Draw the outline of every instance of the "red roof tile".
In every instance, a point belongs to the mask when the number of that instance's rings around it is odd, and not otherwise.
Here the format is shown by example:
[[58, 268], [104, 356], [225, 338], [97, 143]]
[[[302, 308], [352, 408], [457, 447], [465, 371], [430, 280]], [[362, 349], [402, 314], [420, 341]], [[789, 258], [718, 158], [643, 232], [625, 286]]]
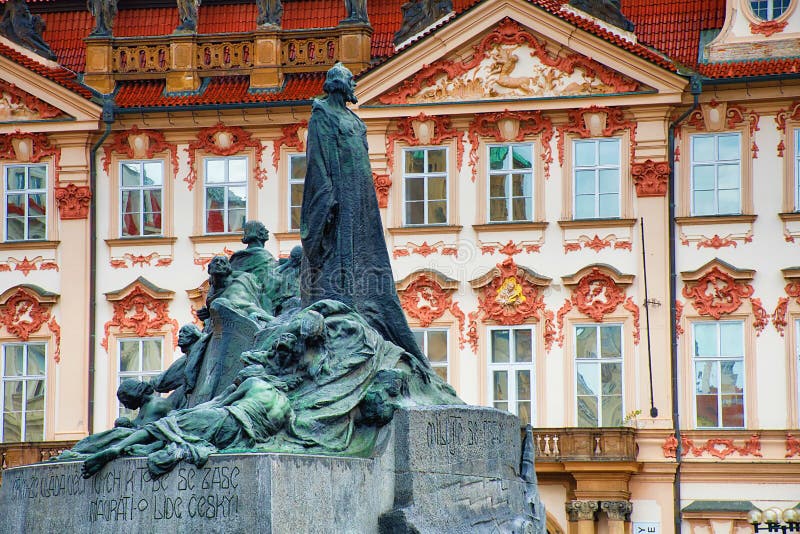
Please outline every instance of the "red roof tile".
[[209, 104], [233, 104], [245, 102], [284, 102], [305, 101], [322, 94], [322, 86], [324, 79], [324, 73], [286, 75], [284, 87], [279, 91], [249, 91], [249, 78], [245, 76], [237, 76], [215, 77], [210, 79], [207, 86], [198, 94], [189, 94], [165, 95], [165, 80], [155, 80], [120, 82], [115, 98], [116, 105], [121, 108], [127, 108], [147, 106], [158, 107], [174, 107]]
[[7, 58], [24, 67], [88, 99], [92, 96], [92, 92], [87, 88], [78, 82], [75, 73], [63, 67], [52, 68], [31, 58], [4, 44], [0, 43], [0, 55]]

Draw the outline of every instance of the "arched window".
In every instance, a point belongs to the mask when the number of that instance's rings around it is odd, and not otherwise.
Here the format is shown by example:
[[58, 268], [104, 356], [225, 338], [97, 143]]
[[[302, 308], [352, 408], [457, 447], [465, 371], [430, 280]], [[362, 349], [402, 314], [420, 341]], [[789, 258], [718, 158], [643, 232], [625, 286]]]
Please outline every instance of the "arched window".
[[757, 17], [767, 21], [776, 19], [782, 15], [789, 7], [791, 0], [751, 0], [750, 3], [753, 14]]

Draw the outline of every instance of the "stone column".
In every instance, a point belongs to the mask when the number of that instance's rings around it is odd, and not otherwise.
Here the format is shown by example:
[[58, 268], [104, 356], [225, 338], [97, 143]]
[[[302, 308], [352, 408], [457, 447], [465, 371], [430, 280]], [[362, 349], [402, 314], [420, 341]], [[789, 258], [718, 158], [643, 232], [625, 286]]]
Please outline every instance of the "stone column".
[[626, 527], [630, 522], [630, 518], [632, 511], [632, 503], [628, 501], [605, 501], [601, 503], [601, 510], [607, 514], [609, 529], [609, 534], [626, 534]]
[[595, 534], [595, 518], [599, 507], [597, 501], [572, 500], [566, 504], [566, 510], [568, 514], [570, 522], [577, 522], [578, 525], [576, 534]]

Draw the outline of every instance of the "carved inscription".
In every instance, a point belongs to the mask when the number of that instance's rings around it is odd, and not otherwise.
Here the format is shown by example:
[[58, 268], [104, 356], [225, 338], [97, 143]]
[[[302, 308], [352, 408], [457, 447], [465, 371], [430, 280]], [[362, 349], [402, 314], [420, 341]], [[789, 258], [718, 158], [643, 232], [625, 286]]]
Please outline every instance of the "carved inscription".
[[186, 518], [199, 518], [214, 520], [237, 517], [240, 511], [240, 503], [237, 490], [240, 484], [241, 469], [236, 466], [217, 466], [198, 469], [191, 467], [181, 467], [158, 478], [152, 478], [145, 464], [138, 466], [127, 466], [109, 469], [88, 480], [82, 478], [79, 473], [21, 477], [15, 478], [11, 483], [10, 499], [14, 501], [35, 500], [45, 506], [54, 499], [78, 497], [89, 505], [79, 512], [84, 520], [90, 523], [105, 522], [127, 522], [143, 520], [170, 520]]
[[443, 453], [455, 455], [463, 451], [464, 447], [484, 447], [490, 450], [503, 443], [505, 433], [501, 421], [489, 419], [475, 419], [453, 415], [433, 416], [433, 420], [427, 423], [427, 443], [432, 452]]

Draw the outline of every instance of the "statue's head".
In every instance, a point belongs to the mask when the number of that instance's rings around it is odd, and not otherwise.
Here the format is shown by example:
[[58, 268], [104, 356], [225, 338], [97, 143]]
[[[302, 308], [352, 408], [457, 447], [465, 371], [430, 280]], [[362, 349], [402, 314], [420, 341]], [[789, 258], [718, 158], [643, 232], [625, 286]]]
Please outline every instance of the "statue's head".
[[154, 392], [153, 386], [149, 383], [131, 379], [126, 379], [121, 382], [117, 391], [117, 399], [127, 408], [133, 410], [140, 408], [144, 403], [149, 395]]
[[179, 331], [178, 336], [178, 345], [182, 350], [189, 347], [199, 339], [201, 335], [199, 328], [195, 325], [190, 323], [182, 326]]
[[251, 221], [246, 221], [243, 227], [243, 236], [241, 240], [244, 244], [258, 243], [262, 246], [269, 238], [269, 232], [262, 222], [255, 220], [249, 220]]
[[354, 92], [356, 86], [352, 72], [340, 62], [337, 62], [332, 68], [327, 71], [326, 78], [322, 89], [328, 94], [341, 93], [344, 97], [345, 101], [352, 103], [357, 103], [357, 99]]
[[300, 265], [301, 259], [302, 261], [303, 251], [302, 246], [299, 245], [292, 248], [289, 259], [291, 264], [296, 265]]
[[300, 324], [300, 334], [303, 339], [315, 339], [323, 336], [325, 327], [324, 317], [319, 313], [312, 310], [303, 312]]
[[243, 382], [249, 378], [254, 377], [263, 377], [266, 373], [264, 366], [259, 364], [252, 364], [247, 366], [240, 370], [234, 379], [234, 384], [238, 386]]
[[231, 274], [232, 271], [229, 259], [225, 256], [215, 256], [211, 261], [208, 266], [208, 271], [209, 275], [222, 275], [226, 276]]

